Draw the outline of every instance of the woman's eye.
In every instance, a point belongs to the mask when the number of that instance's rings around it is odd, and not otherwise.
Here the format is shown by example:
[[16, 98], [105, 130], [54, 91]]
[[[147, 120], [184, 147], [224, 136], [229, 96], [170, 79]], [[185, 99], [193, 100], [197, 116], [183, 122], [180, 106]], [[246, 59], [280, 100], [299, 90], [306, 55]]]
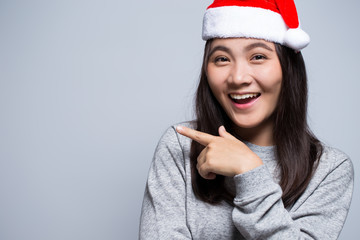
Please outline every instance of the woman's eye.
[[254, 60], [262, 60], [266, 59], [266, 57], [262, 55], [256, 55], [251, 58]]
[[215, 62], [227, 62], [228, 60], [228, 58], [224, 57], [217, 57], [216, 59], [215, 57]]

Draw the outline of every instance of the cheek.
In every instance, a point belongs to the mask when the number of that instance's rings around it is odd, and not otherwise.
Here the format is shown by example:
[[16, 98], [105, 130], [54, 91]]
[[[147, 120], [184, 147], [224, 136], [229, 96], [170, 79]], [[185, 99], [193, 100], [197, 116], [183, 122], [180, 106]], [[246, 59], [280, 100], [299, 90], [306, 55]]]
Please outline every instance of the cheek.
[[220, 87], [218, 83], [210, 80], [208, 79], [209, 86], [211, 91], [216, 99], [220, 102], [221, 102], [221, 91]]
[[262, 82], [261, 80], [261, 84], [263, 89], [266, 92], [270, 93], [276, 97], [280, 94], [281, 87], [282, 83], [282, 71], [280, 65], [276, 65], [271, 68], [268, 68], [267, 71], [263, 71], [261, 76], [259, 77], [264, 80]]
[[282, 81], [283, 81], [281, 69], [279, 70], [281, 71], [276, 71], [278, 72], [273, 75], [276, 76], [273, 80], [272, 83], [272, 87], [274, 91], [274, 93], [277, 99], [279, 97], [282, 85]]
[[273, 111], [277, 108], [278, 103], [281, 90], [282, 80], [281, 78], [279, 79], [274, 80], [273, 85], [272, 83], [271, 89], [269, 93], [269, 106], [272, 112]]
[[225, 86], [225, 80], [226, 78], [222, 72], [217, 71], [213, 71], [210, 69], [208, 69], [207, 76], [209, 86], [216, 98], [219, 100], [222, 90]]
[[280, 95], [282, 82], [282, 79], [274, 79], [274, 81], [270, 84], [266, 86], [266, 93], [269, 104], [273, 105], [277, 105], [278, 100]]

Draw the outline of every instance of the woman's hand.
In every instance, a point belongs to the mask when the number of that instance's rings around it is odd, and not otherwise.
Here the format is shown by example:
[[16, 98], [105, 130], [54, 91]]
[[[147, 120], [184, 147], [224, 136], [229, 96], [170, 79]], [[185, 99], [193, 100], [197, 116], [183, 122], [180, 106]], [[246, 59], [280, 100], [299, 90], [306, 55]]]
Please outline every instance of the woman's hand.
[[181, 134], [199, 143], [205, 147], [198, 157], [197, 168], [200, 175], [206, 179], [215, 179], [217, 174], [230, 177], [247, 172], [263, 164], [261, 159], [244, 144], [225, 130], [224, 125], [219, 128], [219, 136], [215, 136], [185, 127], [179, 126], [176, 130]]

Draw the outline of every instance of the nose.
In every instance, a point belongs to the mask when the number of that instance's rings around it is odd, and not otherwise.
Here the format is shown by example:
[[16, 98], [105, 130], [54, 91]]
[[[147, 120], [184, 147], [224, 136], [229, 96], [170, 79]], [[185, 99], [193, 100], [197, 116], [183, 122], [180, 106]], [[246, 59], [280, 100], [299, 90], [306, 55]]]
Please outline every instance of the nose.
[[229, 77], [229, 83], [236, 85], [246, 85], [250, 84], [253, 80], [252, 74], [251, 73], [251, 69], [249, 65], [246, 62], [242, 61], [241, 62], [237, 62], [233, 65], [231, 73]]

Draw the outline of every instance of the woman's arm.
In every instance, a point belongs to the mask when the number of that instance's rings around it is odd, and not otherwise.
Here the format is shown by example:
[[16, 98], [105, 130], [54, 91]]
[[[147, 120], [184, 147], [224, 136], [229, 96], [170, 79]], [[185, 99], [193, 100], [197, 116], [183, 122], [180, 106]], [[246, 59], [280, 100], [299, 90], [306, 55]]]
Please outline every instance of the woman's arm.
[[280, 186], [273, 181], [272, 177], [264, 165], [245, 173], [235, 176], [236, 188], [237, 193], [234, 202], [236, 206], [233, 211], [233, 221], [237, 228], [246, 239], [337, 239], [345, 221], [351, 200], [353, 185], [353, 167], [350, 159], [344, 159], [329, 166], [328, 162], [319, 165], [317, 171], [307, 189], [304, 193], [288, 212], [284, 207], [281, 199], [282, 193]]
[[246, 146], [228, 133], [223, 127], [219, 128], [219, 136], [214, 136], [184, 127], [178, 127], [177, 131], [205, 146], [204, 150], [199, 154], [197, 167], [200, 175], [207, 179], [213, 179], [218, 174], [235, 178], [236, 196], [234, 200], [233, 221], [240, 233], [247, 239], [336, 239], [342, 229], [350, 204], [353, 186], [353, 167], [351, 162], [345, 154], [334, 150], [324, 153], [315, 174], [306, 190], [290, 210], [285, 209], [282, 200], [282, 191], [279, 185], [273, 181], [273, 177], [254, 153]]
[[169, 128], [161, 139], [156, 149], [149, 173], [145, 191], [141, 215], [139, 239], [145, 239], [192, 239], [186, 223], [186, 216], [185, 201], [186, 197], [185, 180], [185, 170], [183, 152], [181, 148], [176, 134], [174, 128]]

